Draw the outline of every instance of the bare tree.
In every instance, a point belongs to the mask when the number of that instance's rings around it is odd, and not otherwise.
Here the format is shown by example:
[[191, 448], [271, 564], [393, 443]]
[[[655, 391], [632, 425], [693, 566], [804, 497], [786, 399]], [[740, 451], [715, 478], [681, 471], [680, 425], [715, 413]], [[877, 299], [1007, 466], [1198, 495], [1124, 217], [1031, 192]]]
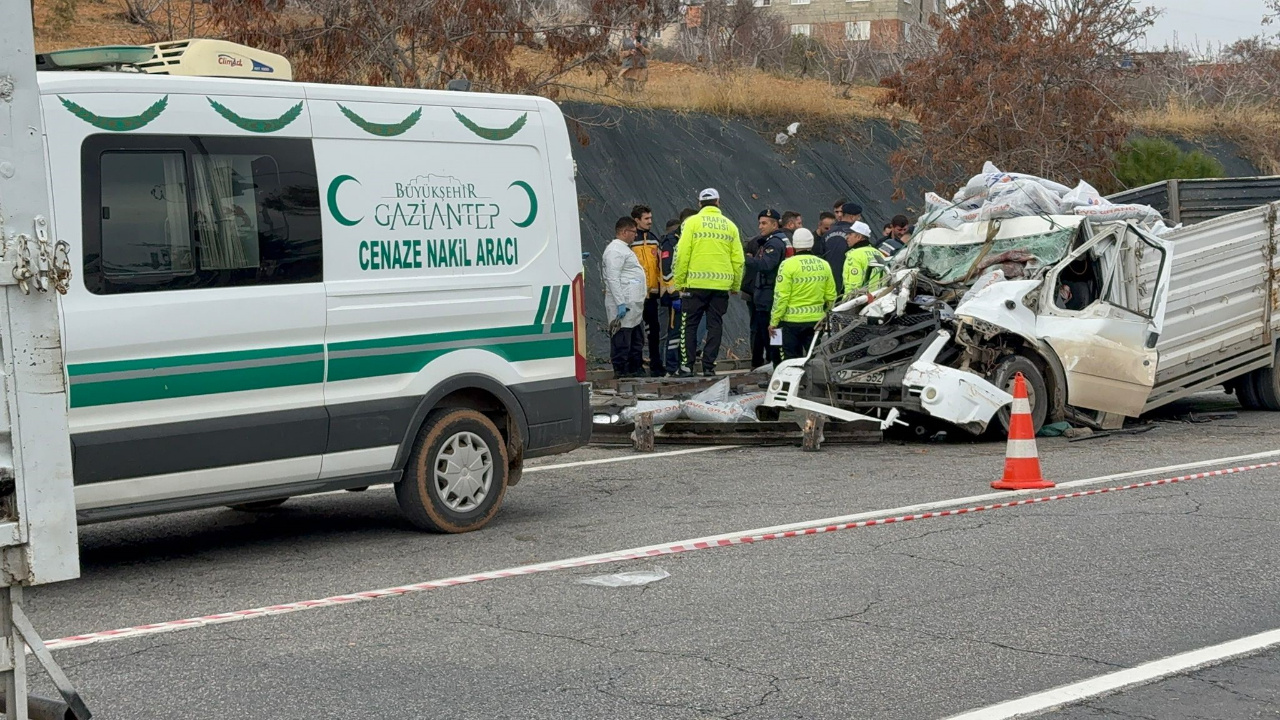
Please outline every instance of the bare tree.
[[1081, 178], [1107, 185], [1112, 158], [1128, 131], [1116, 100], [1122, 74], [1120, 62], [1132, 43], [1154, 21], [1154, 12], [1137, 8], [1135, 0], [1029, 0], [1008, 5], [1002, 0], [963, 0], [950, 9], [951, 18], [935, 25], [939, 32], [937, 49], [883, 82], [890, 91], [882, 103], [909, 111], [917, 119], [918, 137], [892, 157], [899, 181], [908, 176], [927, 176], [942, 184], [961, 178], [985, 159], [1010, 169], [1067, 179]]
[[152, 41], [163, 41], [205, 36], [215, 33], [209, 3], [203, 0], [123, 0], [125, 18], [130, 22], [141, 26], [146, 30]]
[[741, 65], [760, 67], [771, 64], [781, 65], [780, 58], [790, 41], [790, 34], [785, 25], [766, 8], [758, 7], [748, 2], [732, 3], [708, 2], [689, 10], [696, 13], [697, 21], [684, 25], [675, 45], [676, 53], [681, 59], [710, 68], [729, 67]]
[[[300, 80], [438, 88], [457, 78], [468, 78], [478, 89], [556, 94], [565, 76], [578, 69], [612, 75], [614, 62], [609, 47], [615, 30], [635, 20], [643, 10], [635, 0], [599, 0], [559, 2], [548, 0], [294, 0], [286, 10], [272, 0], [209, 0], [212, 22], [224, 38], [283, 54], [294, 60]], [[521, 62], [516, 51], [520, 46], [539, 49], [537, 61]]]

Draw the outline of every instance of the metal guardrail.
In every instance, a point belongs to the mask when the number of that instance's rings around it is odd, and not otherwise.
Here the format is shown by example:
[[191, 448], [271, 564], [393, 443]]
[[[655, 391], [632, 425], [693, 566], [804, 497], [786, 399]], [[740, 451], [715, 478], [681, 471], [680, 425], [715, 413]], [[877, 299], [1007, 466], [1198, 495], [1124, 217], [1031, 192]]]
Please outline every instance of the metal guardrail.
[[1108, 196], [1109, 200], [1116, 203], [1137, 203], [1151, 206], [1160, 211], [1167, 220], [1174, 224], [1190, 225], [1266, 204], [1280, 199], [1280, 176], [1183, 180], [1176, 179], [1155, 183]]

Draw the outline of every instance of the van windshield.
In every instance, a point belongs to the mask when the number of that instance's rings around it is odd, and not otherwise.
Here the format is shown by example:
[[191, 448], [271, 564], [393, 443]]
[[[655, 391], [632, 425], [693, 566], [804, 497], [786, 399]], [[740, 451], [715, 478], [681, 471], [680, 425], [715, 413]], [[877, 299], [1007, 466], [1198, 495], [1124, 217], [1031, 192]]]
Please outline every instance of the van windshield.
[[994, 257], [1011, 251], [1024, 252], [1034, 256], [1033, 265], [1041, 267], [1053, 264], [1062, 259], [1069, 249], [1077, 229], [1073, 227], [1063, 227], [1044, 233], [1006, 238], [997, 238], [986, 253], [982, 253], [985, 243], [935, 245], [931, 244], [915, 244], [910, 250], [905, 262], [906, 267], [919, 269], [927, 276], [943, 284], [958, 282], [967, 276], [984, 257]]

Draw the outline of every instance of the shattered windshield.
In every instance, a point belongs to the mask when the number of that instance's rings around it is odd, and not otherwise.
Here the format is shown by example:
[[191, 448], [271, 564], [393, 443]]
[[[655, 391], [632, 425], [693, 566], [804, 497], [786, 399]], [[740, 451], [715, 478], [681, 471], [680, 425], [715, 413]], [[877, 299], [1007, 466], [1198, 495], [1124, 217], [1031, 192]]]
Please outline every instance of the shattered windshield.
[[1067, 227], [1040, 234], [995, 239], [987, 253], [983, 253], [984, 243], [956, 245], [939, 245], [917, 244], [912, 248], [906, 260], [906, 267], [919, 269], [926, 275], [943, 284], [958, 282], [967, 276], [972, 268], [984, 257], [993, 257], [1009, 252], [1023, 252], [1034, 256], [1034, 264], [1041, 267], [1055, 263], [1064, 257], [1076, 233], [1076, 228]]

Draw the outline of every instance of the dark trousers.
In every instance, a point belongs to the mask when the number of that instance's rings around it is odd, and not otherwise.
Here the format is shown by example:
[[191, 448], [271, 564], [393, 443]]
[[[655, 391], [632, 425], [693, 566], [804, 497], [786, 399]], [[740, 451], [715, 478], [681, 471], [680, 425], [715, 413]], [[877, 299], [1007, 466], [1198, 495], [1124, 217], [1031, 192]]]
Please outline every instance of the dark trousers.
[[643, 348], [645, 340], [643, 324], [628, 328], [622, 328], [612, 335], [611, 342], [611, 361], [615, 375], [630, 374], [637, 372], [643, 367]]
[[769, 344], [760, 342], [760, 333], [768, 334], [768, 328], [760, 329], [760, 321], [755, 310], [755, 302], [749, 295], [746, 299], [746, 315], [751, 321], [751, 326], [748, 332], [748, 338], [751, 342], [751, 367], [756, 368], [764, 364], [764, 347]]
[[729, 295], [727, 291], [693, 289], [688, 292], [688, 297], [682, 298], [682, 305], [686, 318], [682, 329], [681, 358], [683, 366], [690, 367], [696, 342], [698, 324], [706, 317], [706, 337], [703, 349], [702, 362], [704, 370], [714, 370], [720, 347], [723, 331], [723, 316], [727, 312]]
[[767, 362], [772, 363], [776, 366], [781, 360], [781, 348], [770, 344], [770, 339], [768, 329], [771, 313], [770, 309], [762, 309], [756, 308], [751, 317], [751, 326], [752, 368], [762, 367]]
[[816, 323], [782, 323], [780, 327], [782, 331], [782, 355], [784, 359], [798, 359], [806, 356], [815, 334]]
[[[664, 374], [664, 368], [662, 342], [662, 326], [660, 318], [663, 308], [659, 308], [659, 297], [650, 295], [645, 301], [643, 308], [643, 323], [646, 329], [648, 345], [650, 370], [654, 376]], [[638, 372], [643, 371], [643, 364], [633, 371]]]
[[[674, 374], [678, 372], [682, 364], [681, 357], [683, 332], [686, 316], [682, 308], [678, 310], [670, 307], [662, 307], [662, 313], [669, 313], [667, 316], [668, 320], [666, 352], [666, 369], [668, 374]], [[698, 355], [698, 346], [701, 340], [701, 327], [699, 333], [695, 334], [691, 351], [694, 361]]]

